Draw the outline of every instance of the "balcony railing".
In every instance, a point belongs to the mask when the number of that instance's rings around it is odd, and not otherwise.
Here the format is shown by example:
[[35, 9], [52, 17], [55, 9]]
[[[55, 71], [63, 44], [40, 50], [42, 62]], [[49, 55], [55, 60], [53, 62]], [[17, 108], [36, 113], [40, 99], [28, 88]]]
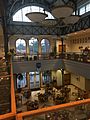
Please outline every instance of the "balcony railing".
[[16, 113], [15, 95], [14, 87], [13, 74], [12, 65], [11, 68], [11, 112], [3, 115], [0, 115], [0, 120], [11, 120], [9, 119], [14, 118], [14, 120], [15, 120], [16, 117], [16, 120], [27, 120], [27, 118], [31, 119], [35, 120], [34, 119], [39, 117], [39, 119], [42, 118], [44, 120], [49, 120], [54, 119], [52, 120], [56, 119], [54, 120], [59, 119], [59, 120], [61, 119], [74, 120], [79, 118], [80, 119], [86, 119], [86, 120], [90, 119], [90, 99], [86, 99], [73, 102], [71, 102], [63, 104], [53, 106], [49, 107], [45, 106], [47, 107], [35, 110], [19, 113]]
[[84, 54], [80, 52], [65, 52], [62, 54], [63, 53], [59, 53], [53, 54], [54, 53], [40, 54], [32, 54], [34, 55], [26, 54], [17, 54], [13, 56], [13, 61], [27, 61], [38, 60], [42, 60], [57, 59], [65, 59], [75, 61], [81, 62], [90, 63], [90, 54]]

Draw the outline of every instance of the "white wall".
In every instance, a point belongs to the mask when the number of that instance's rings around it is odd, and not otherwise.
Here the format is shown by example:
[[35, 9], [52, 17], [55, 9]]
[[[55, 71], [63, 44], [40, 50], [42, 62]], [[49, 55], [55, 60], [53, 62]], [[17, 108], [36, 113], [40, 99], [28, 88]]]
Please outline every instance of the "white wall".
[[30, 72], [36, 71], [37, 69], [36, 65], [37, 63], [41, 63], [41, 66], [40, 71], [42, 71], [53, 70], [51, 71], [61, 69], [63, 68], [64, 70], [63, 61], [59, 59], [53, 59], [51, 60], [38, 60], [32, 61], [34, 60], [30, 61], [23, 61], [13, 62], [13, 72], [16, 73]]
[[11, 40], [10, 40], [8, 45], [9, 49], [15, 49], [16, 48], [15, 41], [17, 40], [13, 39]]
[[90, 90], [90, 79], [86, 79], [85, 82], [85, 86], [86, 90]]
[[87, 30], [83, 31], [85, 30], [75, 33], [69, 34], [67, 38], [65, 39], [66, 47], [67, 52], [80, 52], [80, 51], [79, 47], [82, 46], [84, 50], [85, 47], [89, 47], [90, 50], [90, 29], [89, 29]]
[[58, 77], [56, 75], [56, 71], [52, 71], [52, 80], [53, 78], [54, 77]]
[[60, 70], [57, 70], [56, 74], [57, 78], [57, 86], [61, 86], [62, 84], [62, 75]]
[[62, 84], [62, 78], [61, 71], [59, 70], [55, 71], [52, 71], [52, 80], [54, 76], [55, 77], [57, 81], [57, 86], [61, 86]]
[[72, 84], [78, 87], [83, 90], [85, 90], [85, 78], [84, 77], [73, 74], [71, 74], [71, 84]]

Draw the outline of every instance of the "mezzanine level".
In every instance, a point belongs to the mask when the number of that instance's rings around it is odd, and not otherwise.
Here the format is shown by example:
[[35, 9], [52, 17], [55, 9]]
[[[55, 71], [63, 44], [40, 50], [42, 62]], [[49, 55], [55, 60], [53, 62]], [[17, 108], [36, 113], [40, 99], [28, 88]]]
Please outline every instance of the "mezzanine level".
[[90, 56], [84, 55], [80, 53], [65, 53], [62, 55], [63, 54], [59, 54], [53, 55], [47, 54], [31, 55], [33, 56], [27, 55], [15, 55], [13, 58], [13, 67], [14, 73], [30, 72], [39, 70], [40, 71], [53, 70], [64, 69], [70, 72], [72, 72], [78, 74], [82, 76], [84, 76], [84, 77], [89, 79], [90, 77], [89, 70], [90, 72]]

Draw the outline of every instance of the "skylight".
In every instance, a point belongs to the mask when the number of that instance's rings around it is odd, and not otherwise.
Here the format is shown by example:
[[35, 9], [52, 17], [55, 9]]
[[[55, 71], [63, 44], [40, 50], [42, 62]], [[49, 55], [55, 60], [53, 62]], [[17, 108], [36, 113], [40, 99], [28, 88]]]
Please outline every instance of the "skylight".
[[[43, 8], [36, 6], [28, 6], [26, 7], [25, 7], [17, 11], [13, 16], [13, 21], [27, 22], [31, 22], [25, 15], [26, 13], [33, 12], [39, 12], [44, 13], [44, 11]], [[54, 19], [54, 18], [51, 14], [50, 12], [46, 11], [45, 12], [48, 16], [46, 19]]]

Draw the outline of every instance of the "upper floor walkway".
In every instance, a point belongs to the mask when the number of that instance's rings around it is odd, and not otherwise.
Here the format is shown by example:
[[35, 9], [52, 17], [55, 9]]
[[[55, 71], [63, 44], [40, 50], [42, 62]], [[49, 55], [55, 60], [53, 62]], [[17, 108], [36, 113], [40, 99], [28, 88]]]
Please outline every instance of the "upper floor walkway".
[[37, 71], [41, 71], [54, 70], [58, 70], [65, 69], [65, 70], [70, 72], [75, 73], [78, 75], [80, 75], [88, 79], [90, 79], [90, 55], [86, 55], [79, 53], [66, 53], [62, 54], [55, 54], [57, 55], [51, 54], [45, 54], [31, 55], [33, 56], [27, 55], [15, 55], [13, 58], [13, 67], [14, 73], [32, 72]]
[[86, 54], [88, 53], [74, 52], [64, 52], [63, 54], [61, 53], [56, 53], [56, 54], [52, 52], [51, 53], [39, 54], [31, 54], [33, 55], [27, 54], [15, 54], [13, 57], [13, 62], [28, 61], [44, 60], [61, 59], [65, 59], [75, 61], [86, 63], [90, 63], [90, 53]]

